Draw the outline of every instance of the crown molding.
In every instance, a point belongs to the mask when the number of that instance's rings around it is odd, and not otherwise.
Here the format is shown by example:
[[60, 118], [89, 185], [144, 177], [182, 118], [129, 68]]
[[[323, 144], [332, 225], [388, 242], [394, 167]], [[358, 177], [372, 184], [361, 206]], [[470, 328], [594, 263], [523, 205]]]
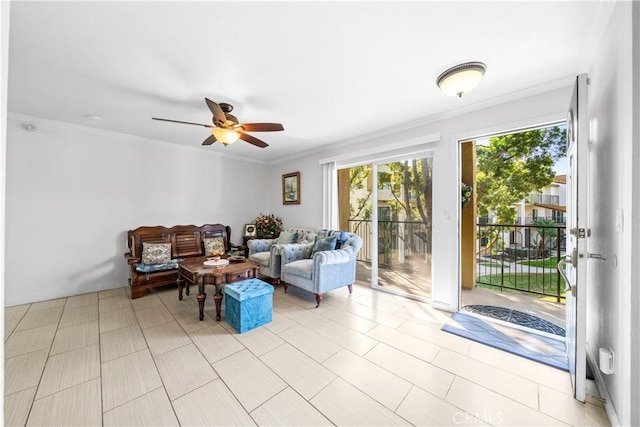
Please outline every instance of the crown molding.
[[324, 145], [313, 150], [310, 150], [302, 154], [297, 154], [282, 158], [267, 164], [277, 164], [289, 161], [330, 150], [364, 142], [369, 140], [393, 135], [405, 131], [437, 122], [471, 113], [477, 111], [524, 99], [557, 90], [572, 87], [575, 81], [575, 76], [571, 75], [564, 78], [509, 94], [496, 97], [485, 101], [479, 102], [428, 116], [377, 131], [365, 133], [356, 137], [346, 139]]
[[200, 153], [219, 156], [235, 160], [253, 163], [266, 164], [266, 162], [256, 160], [236, 155], [209, 151], [196, 147], [180, 144], [128, 134], [64, 122], [12, 112], [8, 112], [7, 117], [9, 119], [22, 122], [24, 127], [31, 125], [36, 127], [36, 133], [38, 128], [51, 129], [58, 129], [73, 132], [82, 132], [98, 136], [122, 140], [132, 141], [156, 144], [174, 148], [178, 147], [182, 149], [191, 150], [196, 150]]

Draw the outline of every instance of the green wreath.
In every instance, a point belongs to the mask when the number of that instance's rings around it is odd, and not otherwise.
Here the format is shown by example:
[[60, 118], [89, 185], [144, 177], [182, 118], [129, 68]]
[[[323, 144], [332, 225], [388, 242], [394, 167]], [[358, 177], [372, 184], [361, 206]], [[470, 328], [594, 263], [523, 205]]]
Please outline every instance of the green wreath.
[[466, 185], [463, 181], [461, 184], [461, 204], [462, 208], [466, 207], [471, 201], [472, 193], [474, 188], [470, 185]]

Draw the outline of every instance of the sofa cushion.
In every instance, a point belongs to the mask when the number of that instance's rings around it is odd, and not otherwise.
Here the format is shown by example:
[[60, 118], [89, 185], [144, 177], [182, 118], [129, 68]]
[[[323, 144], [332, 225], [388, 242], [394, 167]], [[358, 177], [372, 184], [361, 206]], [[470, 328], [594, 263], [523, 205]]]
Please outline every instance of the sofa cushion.
[[143, 242], [143, 247], [141, 259], [142, 264], [150, 265], [163, 264], [170, 262], [171, 258], [171, 243], [153, 243]]
[[309, 231], [310, 232], [299, 233], [298, 238], [298, 243], [302, 244], [307, 243], [314, 243], [317, 236], [317, 234], [313, 232]]
[[265, 251], [267, 252], [263, 252], [255, 253], [249, 256], [250, 260], [255, 262], [262, 266], [268, 267], [270, 264], [270, 251]]
[[160, 264], [154, 264], [150, 265], [138, 263], [134, 266], [137, 272], [146, 273], [150, 273], [158, 271], [162, 271], [173, 270], [178, 268], [180, 262], [184, 260], [183, 258], [171, 259], [168, 263]]
[[223, 237], [215, 237], [211, 238], [203, 238], [204, 252], [205, 256], [221, 255], [225, 253], [225, 243]]
[[298, 236], [298, 232], [292, 231], [283, 231], [278, 238], [277, 241], [278, 244], [289, 244], [297, 242]]
[[286, 270], [286, 275], [293, 275], [301, 277], [310, 280], [312, 279], [313, 269], [313, 259], [303, 259], [301, 260], [295, 261], [287, 264], [282, 267]]
[[325, 237], [317, 237], [314, 244], [311, 254], [311, 258], [316, 252], [332, 250], [336, 249], [337, 236], [329, 236]]

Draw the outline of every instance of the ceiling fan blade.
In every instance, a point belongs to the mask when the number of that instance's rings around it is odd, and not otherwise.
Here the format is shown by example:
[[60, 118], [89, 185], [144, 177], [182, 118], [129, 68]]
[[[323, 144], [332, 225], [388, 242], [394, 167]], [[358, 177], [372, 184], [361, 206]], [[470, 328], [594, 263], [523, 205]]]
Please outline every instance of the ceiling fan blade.
[[282, 124], [278, 123], [244, 123], [240, 125], [244, 131], [255, 132], [283, 131], [284, 129]]
[[163, 121], [175, 123], [186, 124], [192, 125], [201, 126], [209, 128], [213, 128], [215, 126], [205, 124], [190, 122], [167, 119], [159, 118], [152, 117], [153, 120]]
[[217, 140], [213, 134], [212, 134], [201, 144], [204, 145], [211, 145], [217, 141]]
[[214, 124], [220, 127], [226, 125], [226, 118], [225, 114], [218, 104], [214, 102], [207, 98], [204, 98], [209, 108], [213, 115], [213, 120]]
[[242, 133], [244, 132], [239, 132], [240, 135], [239, 138], [249, 143], [259, 147], [264, 148], [268, 146], [268, 144], [263, 141], [248, 134]]

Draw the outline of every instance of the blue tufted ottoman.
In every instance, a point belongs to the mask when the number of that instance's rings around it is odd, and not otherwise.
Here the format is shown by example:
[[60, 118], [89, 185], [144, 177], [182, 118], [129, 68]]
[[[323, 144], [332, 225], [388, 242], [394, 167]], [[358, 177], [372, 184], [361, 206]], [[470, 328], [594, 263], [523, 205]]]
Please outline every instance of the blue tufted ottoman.
[[249, 279], [242, 281], [230, 284], [224, 286], [225, 297], [225, 317], [227, 322], [240, 333], [245, 332], [272, 321], [273, 286], [258, 279]]

